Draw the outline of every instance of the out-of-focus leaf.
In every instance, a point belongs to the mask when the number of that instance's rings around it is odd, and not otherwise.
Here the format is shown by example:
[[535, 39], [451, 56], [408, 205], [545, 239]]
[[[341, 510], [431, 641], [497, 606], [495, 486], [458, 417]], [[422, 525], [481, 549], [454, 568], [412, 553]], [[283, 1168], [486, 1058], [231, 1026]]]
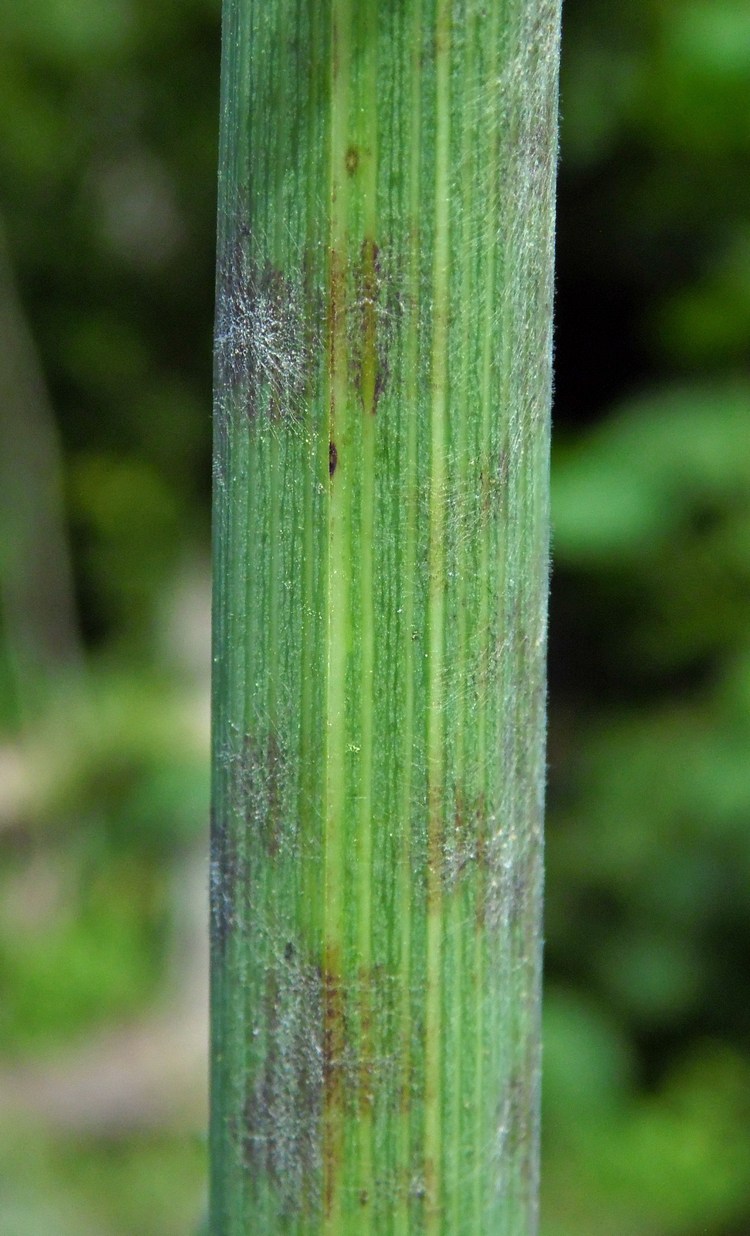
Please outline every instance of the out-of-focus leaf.
[[740, 383], [728, 386], [690, 387], [645, 397], [623, 407], [595, 431], [572, 446], [560, 445], [553, 473], [553, 521], [556, 553], [561, 559], [576, 562], [626, 559], [631, 565], [653, 555], [693, 511], [700, 512], [705, 503], [727, 503], [744, 495], [750, 507], [750, 387]]

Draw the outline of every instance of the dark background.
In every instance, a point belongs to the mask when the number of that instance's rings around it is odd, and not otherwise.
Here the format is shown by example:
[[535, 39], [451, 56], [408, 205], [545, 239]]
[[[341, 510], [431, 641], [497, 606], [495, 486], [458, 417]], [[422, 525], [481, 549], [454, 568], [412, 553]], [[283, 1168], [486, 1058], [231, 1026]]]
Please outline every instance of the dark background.
[[[208, 684], [210, 401], [219, 31], [216, 0], [5, 0], [0, 38], [0, 1194], [0, 1229], [9, 1236], [170, 1236], [194, 1230], [205, 1189], [205, 927]], [[750, 11], [745, 0], [565, 0], [558, 248], [546, 956], [543, 1236], [742, 1236], [750, 1230], [750, 388]]]

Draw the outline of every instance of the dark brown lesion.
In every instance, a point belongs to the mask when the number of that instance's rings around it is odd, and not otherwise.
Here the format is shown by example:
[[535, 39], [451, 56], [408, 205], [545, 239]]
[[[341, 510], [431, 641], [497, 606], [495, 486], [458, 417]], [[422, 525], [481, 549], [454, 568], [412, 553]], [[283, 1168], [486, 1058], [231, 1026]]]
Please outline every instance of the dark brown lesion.
[[[332, 432], [336, 429], [339, 420], [338, 395], [338, 381], [341, 370], [345, 368], [347, 361], [346, 354], [347, 348], [345, 327], [346, 311], [346, 266], [336, 247], [331, 247], [329, 254], [327, 320], [326, 324], [327, 340], [327, 359], [329, 394], [329, 427]], [[329, 447], [329, 476], [330, 474], [330, 451]]]
[[367, 237], [362, 241], [356, 273], [356, 299], [357, 315], [354, 344], [352, 351], [356, 385], [359, 389], [363, 407], [366, 414], [376, 414], [379, 394], [383, 386], [383, 379], [379, 374], [382, 345], [380, 338], [380, 308], [379, 304], [381, 277], [378, 246], [372, 238]]
[[322, 973], [324, 1035], [323, 1040], [323, 1080], [326, 1105], [331, 1105], [340, 1101], [343, 1090], [343, 1073], [344, 1047], [347, 1037], [343, 993], [343, 981], [340, 974], [328, 967]]
[[347, 149], [345, 157], [345, 165], [348, 176], [353, 176], [357, 171], [360, 159], [358, 150], [356, 146], [352, 144]]
[[372, 235], [352, 242], [346, 248], [333, 246], [329, 252], [328, 298], [326, 323], [332, 426], [337, 422], [333, 402], [336, 381], [344, 372], [350, 390], [358, 396], [365, 415], [377, 413], [380, 400], [388, 386], [390, 353], [397, 340], [404, 311], [403, 274], [394, 254], [390, 262], [384, 258], [383, 251]]
[[379, 401], [388, 387], [390, 353], [396, 342], [403, 313], [403, 287], [396, 262], [387, 260], [383, 251], [373, 237], [367, 236], [361, 242], [357, 252], [353, 254], [349, 269], [350, 287], [347, 314], [347, 336], [349, 356], [349, 376], [351, 385], [358, 395], [365, 415], [374, 415], [378, 410]]
[[335, 473], [338, 461], [338, 451], [335, 443], [331, 440], [329, 443], [329, 477], [333, 477], [334, 473]]

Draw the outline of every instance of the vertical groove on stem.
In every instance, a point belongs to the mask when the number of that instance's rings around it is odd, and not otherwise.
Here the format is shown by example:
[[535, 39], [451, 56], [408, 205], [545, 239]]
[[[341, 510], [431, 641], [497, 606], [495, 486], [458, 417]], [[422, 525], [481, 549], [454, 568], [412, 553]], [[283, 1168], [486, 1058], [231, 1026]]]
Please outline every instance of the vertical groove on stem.
[[[358, 164], [362, 203], [362, 347], [360, 384], [361, 406], [360, 526], [361, 565], [360, 576], [361, 642], [359, 833], [359, 868], [358, 877], [359, 927], [358, 933], [360, 1004], [360, 1074], [359, 1135], [361, 1171], [358, 1186], [361, 1208], [360, 1229], [363, 1235], [371, 1230], [375, 1189], [373, 1176], [374, 1060], [372, 989], [373, 943], [372, 935], [373, 829], [382, 815], [373, 793], [374, 745], [375, 600], [374, 595], [375, 484], [376, 466], [375, 449], [377, 361], [376, 328], [376, 257], [378, 250], [377, 185], [378, 132], [376, 107], [367, 108], [359, 125]], [[362, 94], [368, 100], [377, 98], [377, 5], [371, 2], [360, 6], [362, 60]]]
[[403, 558], [399, 565], [404, 584], [401, 652], [404, 694], [401, 749], [398, 757], [401, 786], [399, 823], [401, 830], [399, 896], [398, 900], [400, 944], [398, 973], [400, 982], [399, 1043], [402, 1055], [399, 1083], [399, 1100], [396, 1151], [398, 1169], [394, 1221], [394, 1236], [407, 1236], [410, 1231], [410, 1188], [412, 1141], [412, 987], [412, 936], [413, 790], [412, 763], [414, 758], [415, 686], [414, 625], [419, 473], [417, 456], [418, 442], [417, 418], [413, 411], [418, 405], [420, 295], [419, 290], [420, 250], [420, 161], [422, 90], [421, 54], [422, 40], [421, 0], [414, 0], [410, 21], [405, 21], [407, 56], [403, 56], [403, 74], [410, 87], [405, 93], [408, 112], [408, 155], [405, 196], [408, 274], [402, 361], [406, 427], [400, 438], [404, 445], [403, 488], [405, 507]]
[[323, 912], [324, 920], [323, 959], [323, 1211], [325, 1236], [343, 1235], [344, 1099], [343, 1058], [344, 916], [347, 762], [347, 681], [350, 628], [350, 514], [353, 443], [348, 414], [348, 367], [345, 296], [348, 255], [346, 157], [349, 113], [351, 14], [350, 0], [331, 0], [330, 116], [330, 183], [329, 300], [329, 438], [337, 463], [331, 475], [328, 505], [328, 541], [326, 755]]
[[439, 1232], [442, 1226], [443, 1180], [443, 1008], [442, 960], [444, 928], [443, 911], [443, 855], [445, 823], [445, 735], [444, 651], [445, 629], [445, 525], [447, 492], [446, 451], [448, 384], [448, 331], [450, 272], [450, 96], [451, 0], [437, 0], [435, 29], [435, 193], [431, 375], [430, 379], [429, 574], [427, 610], [427, 694], [427, 778], [428, 818], [426, 1000], [425, 1023], [425, 1145], [426, 1232]]

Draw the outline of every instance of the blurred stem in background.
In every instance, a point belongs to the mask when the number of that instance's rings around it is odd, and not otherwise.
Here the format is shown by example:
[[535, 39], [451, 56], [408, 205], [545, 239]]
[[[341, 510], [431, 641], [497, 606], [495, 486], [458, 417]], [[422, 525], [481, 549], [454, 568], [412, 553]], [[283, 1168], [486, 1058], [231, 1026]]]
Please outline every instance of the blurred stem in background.
[[46, 676], [63, 668], [81, 667], [81, 654], [62, 489], [63, 466], [56, 426], [39, 361], [16, 290], [3, 227], [0, 220], [0, 394], [0, 524], [4, 530], [0, 560], [0, 614], [5, 655], [13, 677], [16, 720], [22, 725], [34, 718], [36, 698]]
[[216, 346], [214, 731], [212, 867], [212, 1230], [225, 1236], [248, 1232], [528, 1234], [537, 1230], [540, 921], [547, 570], [552, 238], [559, 10], [556, 0], [375, 3], [225, 0]]

